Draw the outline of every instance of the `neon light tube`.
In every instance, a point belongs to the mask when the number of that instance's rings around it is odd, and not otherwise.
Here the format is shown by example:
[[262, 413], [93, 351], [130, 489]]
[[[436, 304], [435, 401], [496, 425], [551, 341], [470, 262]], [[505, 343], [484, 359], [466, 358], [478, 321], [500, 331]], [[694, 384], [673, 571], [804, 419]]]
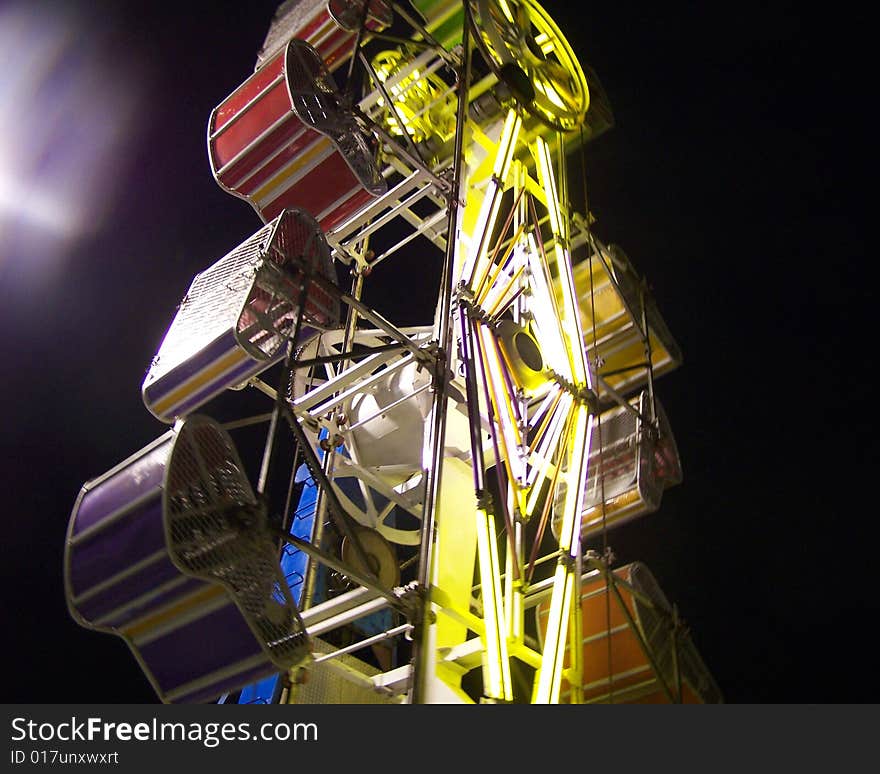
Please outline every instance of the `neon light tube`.
[[499, 147], [492, 173], [502, 182], [506, 179], [513, 159], [513, 151], [522, 123], [521, 118], [514, 110], [510, 110], [507, 114], [499, 143]]
[[473, 290], [476, 277], [484, 274], [483, 264], [487, 251], [488, 242], [494, 227], [501, 201], [500, 193], [502, 189], [513, 159], [513, 152], [522, 122], [517, 113], [511, 109], [506, 117], [496, 153], [493, 169], [493, 177], [490, 182], [489, 188], [483, 201], [474, 234], [480, 234], [477, 250], [471, 254], [465, 264], [463, 275], [468, 277], [467, 283]]
[[481, 587], [483, 598], [483, 617], [485, 625], [486, 663], [486, 674], [484, 678], [484, 689], [487, 695], [494, 698], [510, 701], [513, 697], [506, 634], [504, 630], [504, 618], [501, 606], [500, 572], [494, 535], [495, 531], [494, 516], [483, 509], [477, 509], [477, 534]]
[[491, 303], [488, 312], [489, 317], [494, 317], [498, 310], [504, 308], [508, 300], [511, 296], [510, 292], [519, 280], [527, 265], [523, 261], [500, 293], [492, 294], [498, 298], [494, 299], [487, 294], [486, 303], [487, 305]]
[[474, 235], [479, 235], [475, 250], [472, 239], [469, 252], [462, 274], [462, 278], [467, 278], [466, 284], [473, 289], [477, 282], [477, 277], [481, 277], [488, 270], [488, 266], [483, 266], [488, 249], [488, 241], [496, 222], [501, 201], [500, 187], [493, 179], [489, 185], [489, 189], [485, 195], [474, 231]]
[[519, 452], [520, 445], [519, 430], [513, 408], [508, 397], [501, 364], [491, 332], [484, 326], [478, 323], [477, 327], [482, 346], [481, 355], [488, 378], [491, 396], [496, 418], [501, 429], [501, 437], [503, 442], [508, 470], [518, 489], [524, 477]]
[[507, 625], [507, 633], [509, 641], [522, 644], [524, 635], [524, 589], [521, 572], [515, 572], [515, 564], [519, 564], [522, 544], [523, 528], [522, 522], [516, 522], [514, 526], [514, 544], [516, 548], [516, 553], [512, 550], [507, 551], [505, 574], [505, 614]]
[[537, 155], [539, 179], [544, 191], [553, 236], [558, 238], [562, 235], [561, 220], [556, 192], [556, 184], [549, 152], [549, 147], [542, 137], [538, 137], [535, 144]]
[[[491, 376], [488, 369], [487, 358], [485, 354], [486, 344], [482, 341], [483, 327], [476, 323], [475, 327], [478, 334], [475, 339], [479, 356], [485, 376], [486, 387], [489, 395], [493, 416], [493, 428], [501, 432], [495, 432], [495, 436], [500, 444], [503, 462], [508, 475], [510, 484], [518, 495], [519, 483], [511, 466], [511, 453], [508, 448], [508, 442], [507, 431], [500, 413], [498, 402]], [[516, 450], [515, 443], [512, 449]]]
[[563, 298], [563, 314], [560, 322], [568, 339], [568, 352], [575, 384], [581, 385], [586, 383], [588, 387], [592, 388], [592, 380], [586, 365], [585, 351], [580, 323], [580, 319], [576, 304], [573, 278], [568, 255], [557, 242], [554, 250]]
[[544, 272], [544, 265], [537, 247], [534, 242], [533, 236], [529, 233], [528, 237], [530, 248], [528, 259], [530, 268], [530, 280], [534, 289], [529, 307], [539, 332], [539, 338], [546, 361], [555, 372], [572, 381], [571, 367], [566, 352], [566, 347], [559, 328], [559, 320], [553, 297]]
[[586, 479], [588, 451], [592, 429], [592, 424], [588, 409], [583, 405], [578, 405], [575, 414], [575, 425], [571, 440], [571, 459], [567, 475], [567, 489], [559, 538], [560, 551], [576, 556], [578, 548], [584, 485]]
[[[566, 400], [555, 414], [550, 430], [542, 439], [537, 451], [530, 455], [530, 460], [534, 460], [533, 467], [527, 482], [531, 486], [543, 477], [547, 477], [548, 472], [554, 467], [553, 460], [564, 430], [569, 425], [572, 416], [571, 411], [572, 398], [566, 394]], [[529, 513], [534, 505], [530, 498]]]
[[507, 263], [516, 246], [518, 241], [521, 237], [524, 230], [524, 225], [520, 225], [517, 231], [513, 237], [502, 259], [498, 262], [497, 267], [491, 281], [485, 289], [486, 279], [490, 273], [487, 269], [479, 285], [474, 291], [476, 302], [482, 306], [483, 300], [493, 288], [495, 281], [502, 269]]
[[533, 703], [540, 704], [558, 703], [567, 633], [570, 598], [569, 584], [573, 573], [561, 562], [556, 565], [544, 648], [533, 694]]
[[511, 24], [516, 24], [514, 17], [506, 1], [507, 0], [498, 0], [498, 5], [501, 9], [504, 15]]

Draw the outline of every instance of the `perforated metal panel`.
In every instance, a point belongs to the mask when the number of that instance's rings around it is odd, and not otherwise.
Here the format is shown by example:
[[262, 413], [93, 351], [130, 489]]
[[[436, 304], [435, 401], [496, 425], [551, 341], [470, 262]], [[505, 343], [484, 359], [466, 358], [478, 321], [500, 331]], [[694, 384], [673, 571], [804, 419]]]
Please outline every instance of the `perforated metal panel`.
[[338, 297], [310, 280], [317, 276], [335, 285], [336, 277], [328, 245], [319, 226], [311, 216], [298, 209], [286, 209], [244, 242], [194, 278], [149, 369], [142, 388], [145, 405], [159, 418], [169, 422], [192, 412], [225, 389], [237, 386], [283, 357], [283, 344], [295, 336], [300, 343], [320, 330], [339, 326], [340, 309]]
[[200, 352], [225, 332], [232, 328], [251, 290], [256, 269], [262, 255], [262, 248], [272, 230], [271, 224], [264, 227], [217, 262], [197, 275], [183, 299], [148, 372], [146, 383], [158, 380]]
[[338, 298], [310, 281], [310, 276], [320, 276], [335, 285], [336, 279], [329, 248], [320, 228], [311, 216], [299, 210], [286, 209], [271, 223], [272, 229], [259, 261], [255, 266], [251, 288], [236, 325], [236, 337], [240, 345], [255, 358], [271, 358], [294, 332], [298, 314], [302, 308], [303, 318], [301, 325], [317, 328], [336, 327], [339, 323], [340, 307]]
[[[369, 684], [368, 679], [380, 673], [375, 667], [349, 654], [342, 654], [329, 661], [314, 664], [308, 668], [308, 679], [296, 689], [294, 704], [400, 704], [400, 698], [378, 691]], [[318, 638], [312, 640], [316, 657], [331, 652], [335, 648]]]
[[335, 83], [316, 50], [305, 41], [294, 39], [288, 45], [286, 53], [286, 70], [288, 87], [293, 108], [304, 123], [330, 138], [363, 187], [375, 196], [386, 192], [387, 187], [363, 134], [355, 121], [351, 112], [345, 108]]
[[201, 579], [222, 584], [230, 593], [254, 634], [279, 666], [293, 666], [307, 656], [309, 648], [308, 638], [280, 568], [277, 544], [271, 532], [265, 512], [259, 508], [237, 453], [227, 434], [213, 421], [195, 415], [180, 425], [167, 468], [164, 497], [166, 542], [173, 561], [185, 573]]

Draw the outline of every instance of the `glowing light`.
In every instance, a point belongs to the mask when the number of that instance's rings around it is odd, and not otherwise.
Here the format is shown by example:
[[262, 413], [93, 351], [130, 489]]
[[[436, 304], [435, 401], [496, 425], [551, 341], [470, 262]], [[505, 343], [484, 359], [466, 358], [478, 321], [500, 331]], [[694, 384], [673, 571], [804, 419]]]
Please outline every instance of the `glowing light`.
[[566, 104], [555, 88], [550, 84], [544, 84], [540, 89], [549, 100], [555, 105], [563, 110], [567, 108]]
[[481, 587], [483, 598], [483, 616], [485, 625], [486, 665], [485, 691], [489, 697], [510, 701], [513, 697], [511, 677], [502, 603], [500, 580], [500, 565], [498, 560], [494, 516], [483, 509], [477, 509], [477, 537]]
[[570, 704], [579, 704], [583, 702], [583, 641], [584, 637], [581, 598], [581, 586], [579, 577], [573, 576], [572, 581], [569, 628], [569, 639], [568, 652], [569, 656], [568, 679], [570, 687]]
[[[505, 571], [505, 614], [507, 625], [507, 635], [510, 641], [516, 643], [521, 643], [524, 636], [524, 588], [521, 578], [517, 578], [514, 570], [514, 563], [515, 555], [513, 551], [508, 551], [506, 556]], [[514, 526], [517, 546], [522, 544], [523, 525], [518, 521]]]
[[493, 174], [502, 182], [506, 179], [513, 157], [513, 152], [522, 123], [521, 117], [512, 109], [507, 114], [499, 143]]
[[[497, 288], [496, 281], [510, 257], [514, 249], [524, 230], [524, 226], [521, 225], [511, 241], [511, 242], [501, 259], [494, 270], [490, 272], [491, 266], [487, 265], [485, 274], [474, 292], [476, 303], [480, 305], [485, 305], [487, 298], [493, 290]], [[486, 281], [489, 277], [491, 273], [491, 280], [486, 286]]]
[[474, 233], [476, 240], [472, 241], [462, 273], [463, 277], [467, 277], [466, 283], [473, 288], [479, 268], [482, 275], [482, 265], [487, 251], [489, 238], [498, 215], [501, 199], [499, 186], [491, 180], [489, 190], [483, 200]]
[[507, 468], [513, 482], [522, 482], [523, 476], [522, 463], [518, 450], [521, 444], [517, 419], [506, 387], [501, 359], [496, 348], [496, 343], [491, 331], [479, 323], [477, 327], [481, 341], [481, 354], [489, 383], [489, 391], [497, 422], [501, 429], [500, 438], [503, 448]]
[[574, 557], [577, 553], [579, 540], [584, 483], [586, 481], [588, 452], [592, 430], [589, 411], [584, 405], [578, 405], [576, 409], [574, 428], [571, 440], [571, 459], [567, 474], [567, 488], [559, 539], [560, 551], [567, 552]]
[[550, 219], [552, 233], [557, 238], [561, 236], [561, 222], [556, 191], [555, 177], [547, 143], [540, 136], [536, 142], [539, 179], [544, 190], [547, 207]]
[[[17, 224], [28, 226], [53, 239], [54, 250], [61, 254], [73, 246], [73, 241], [100, 228], [119, 183], [120, 154], [130, 137], [138, 100], [138, 87], [131, 82], [131, 63], [114, 62], [102, 38], [102, 25], [98, 20], [82, 18], [62, 6], [49, 14], [28, 3], [17, 3], [0, 8], [0, 208], [0, 254], [10, 252], [3, 243], [3, 226]], [[41, 249], [41, 261], [52, 257]]]
[[552, 52], [554, 49], [554, 41], [552, 37], [545, 32], [542, 32], [534, 37], [535, 42], [545, 56]]
[[498, 5], [501, 9], [504, 15], [511, 24], [516, 24], [514, 17], [510, 9], [506, 0], [498, 0]]
[[538, 704], [557, 703], [560, 689], [571, 597], [571, 585], [573, 573], [561, 563], [556, 567], [541, 665], [538, 671], [533, 697], [533, 703]]
[[526, 263], [522, 262], [518, 267], [506, 285], [498, 292], [493, 289], [493, 293], [488, 293], [484, 303], [489, 307], [488, 313], [490, 317], [494, 317], [497, 312], [504, 306], [509, 298], [510, 292], [517, 284], [525, 268]]
[[[516, 143], [522, 122], [520, 117], [511, 109], [505, 120], [496, 152], [493, 169], [493, 175], [486, 194], [483, 200], [474, 233], [477, 241], [472, 243], [472, 247], [463, 268], [463, 276], [467, 278], [467, 284], [473, 288], [477, 278], [484, 278], [489, 267], [484, 265], [488, 249], [488, 245], [497, 217], [501, 201], [501, 192], [512, 162]], [[472, 249], [475, 242], [477, 246], [476, 250]]]
[[532, 298], [536, 300], [529, 306], [539, 333], [538, 338], [541, 343], [542, 352], [548, 365], [559, 374], [570, 379], [570, 368], [565, 345], [559, 327], [559, 321], [550, 284], [548, 280], [546, 267], [541, 259], [541, 254], [532, 234], [527, 235], [529, 246], [529, 261], [530, 271], [529, 278], [533, 288]]
[[576, 302], [576, 293], [569, 256], [559, 241], [565, 234], [559, 209], [556, 185], [548, 144], [539, 136], [535, 144], [539, 176], [545, 195], [547, 207], [554, 239], [554, 255], [562, 298], [562, 313], [560, 321], [567, 340], [565, 348], [570, 365], [573, 381], [577, 384], [586, 384], [591, 387], [592, 383], [587, 367], [582, 343], [583, 339], [579, 314]]
[[57, 235], [68, 236], [74, 234], [77, 220], [73, 211], [65, 206], [65, 202], [51, 190], [41, 189], [6, 172], [12, 163], [0, 157], [0, 215], [22, 220]]
[[533, 488], [528, 501], [527, 510], [528, 514], [533, 513], [541, 487], [533, 485], [538, 483], [552, 471], [554, 454], [559, 445], [560, 438], [569, 420], [572, 399], [569, 395], [565, 395], [558, 408], [554, 413], [549, 432], [545, 433], [537, 450], [531, 457], [531, 461], [535, 467], [532, 470], [528, 482]]
[[[384, 110], [382, 119], [391, 134], [399, 135], [403, 133], [398, 123], [398, 116], [406, 131], [418, 141], [433, 135], [445, 137], [452, 131], [454, 123], [453, 105], [449, 89], [436, 72], [440, 62], [435, 62], [423, 70], [420, 65], [428, 64], [424, 54], [409, 62], [404, 52], [397, 50], [387, 50], [376, 55], [372, 62], [378, 80], [385, 85], [388, 94], [395, 104], [395, 110]], [[385, 107], [385, 100], [379, 95], [361, 102], [362, 107], [374, 104], [380, 108]]]
[[567, 350], [572, 369], [573, 381], [579, 385], [587, 384], [588, 388], [592, 386], [592, 378], [587, 368], [583, 344], [583, 337], [578, 310], [576, 305], [573, 281], [569, 257], [566, 251], [557, 243], [554, 249], [563, 301], [563, 313], [560, 321], [567, 338]]

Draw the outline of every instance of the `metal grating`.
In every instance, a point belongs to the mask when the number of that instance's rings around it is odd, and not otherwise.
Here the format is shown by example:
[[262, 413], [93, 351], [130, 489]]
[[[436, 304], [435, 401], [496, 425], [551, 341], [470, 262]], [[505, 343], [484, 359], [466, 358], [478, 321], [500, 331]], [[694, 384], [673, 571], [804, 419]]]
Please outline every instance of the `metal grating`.
[[[308, 667], [308, 676], [304, 683], [296, 687], [295, 704], [399, 704], [401, 699], [378, 690], [369, 683], [370, 678], [381, 673], [377, 668], [349, 654], [342, 654], [330, 660], [313, 664]], [[314, 638], [312, 643], [315, 656], [330, 653], [336, 648], [322, 640]]]
[[236, 337], [240, 345], [252, 355], [261, 359], [272, 357], [283, 343], [294, 334], [300, 308], [303, 314], [302, 325], [323, 329], [337, 327], [340, 319], [340, 304], [338, 298], [309, 280], [316, 275], [335, 285], [336, 277], [329, 248], [319, 225], [310, 215], [299, 209], [286, 209], [269, 225], [273, 227], [264, 249], [265, 257], [255, 269], [251, 291], [243, 307], [236, 326]]
[[204, 417], [194, 416], [180, 424], [168, 462], [165, 485], [165, 525], [168, 550], [174, 562], [183, 572], [206, 581], [220, 583], [228, 590], [255, 635], [280, 669], [292, 667], [308, 656], [308, 639], [289, 589], [280, 570], [277, 547], [264, 512], [260, 509], [232, 442], [227, 433], [214, 422]]
[[351, 112], [344, 105], [335, 83], [316, 50], [305, 41], [294, 39], [288, 45], [286, 55], [286, 75], [292, 105], [298, 116], [304, 123], [330, 138], [364, 188], [375, 196], [386, 192], [387, 187], [363, 134], [355, 121]]
[[151, 365], [147, 381], [155, 381], [182, 363], [188, 361], [220, 336], [231, 330], [251, 289], [256, 264], [262, 255], [262, 248], [271, 230], [271, 224], [264, 227], [217, 262], [197, 275], [186, 293]]

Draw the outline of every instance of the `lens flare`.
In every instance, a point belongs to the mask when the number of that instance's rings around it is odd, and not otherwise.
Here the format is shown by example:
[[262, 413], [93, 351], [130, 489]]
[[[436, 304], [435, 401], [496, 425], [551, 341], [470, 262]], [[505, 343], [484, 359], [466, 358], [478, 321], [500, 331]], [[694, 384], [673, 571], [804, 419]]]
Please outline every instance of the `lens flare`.
[[[48, 14], [27, 3], [14, 3], [0, 9], [0, 261], [42, 261], [66, 254], [85, 236], [100, 229], [121, 179], [119, 172], [132, 131], [139, 91], [134, 69], [111, 54], [107, 26], [71, 8]], [[39, 237], [40, 250], [25, 249], [30, 236]]]

